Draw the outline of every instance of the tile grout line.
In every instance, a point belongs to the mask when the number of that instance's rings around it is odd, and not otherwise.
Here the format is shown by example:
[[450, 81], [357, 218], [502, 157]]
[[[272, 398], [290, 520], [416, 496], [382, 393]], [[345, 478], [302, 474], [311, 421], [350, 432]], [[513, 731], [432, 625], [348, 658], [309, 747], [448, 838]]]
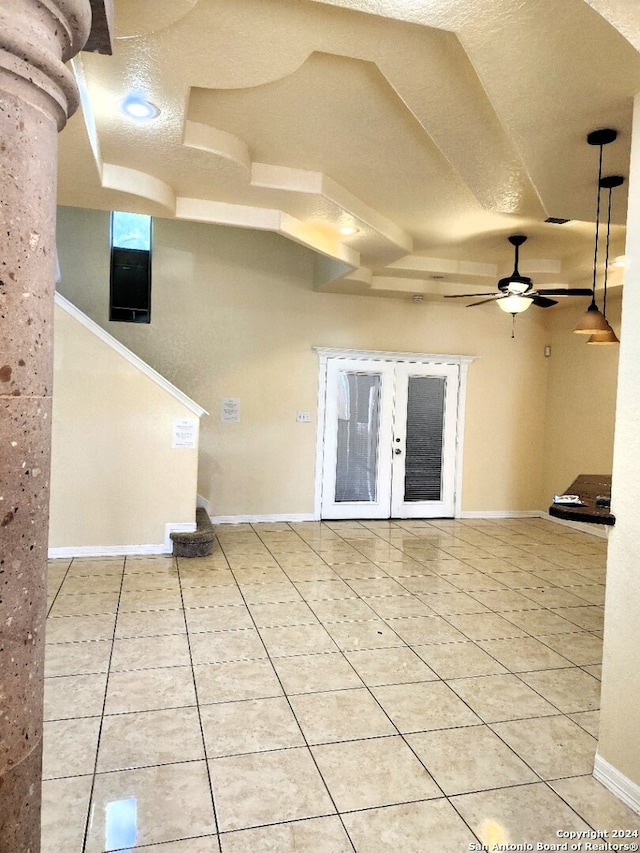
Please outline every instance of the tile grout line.
[[195, 673], [189, 627], [185, 610], [180, 562], [180, 558], [174, 557], [178, 579], [182, 609], [182, 615], [185, 626], [185, 630], [188, 649], [192, 681], [195, 695], [195, 699], [203, 751], [204, 760], [209, 788], [210, 797], [216, 833], [216, 840], [219, 852], [221, 851], [220, 828], [216, 806], [209, 762], [200, 706], [197, 683]]
[[85, 853], [89, 837], [92, 810], [94, 806], [93, 800], [96, 780], [97, 770], [102, 734], [102, 730], [104, 721], [107, 695], [111, 670], [111, 664], [114, 652], [115, 642], [119, 612], [119, 606], [124, 582], [126, 563], [126, 557], [124, 557], [122, 563], [122, 568], [115, 612], [115, 616], [109, 654], [101, 714], [96, 747], [96, 752], [88, 802], [82, 845], [82, 853]]
[[[47, 604], [45, 619], [45, 643], [46, 641], [46, 622], [49, 618], [54, 605], [61, 591], [63, 584], [67, 577], [73, 561], [73, 557], [69, 562], [65, 570], [62, 580], [59, 584], [55, 594], [51, 602]], [[47, 581], [48, 579], [48, 568], [51, 561], [47, 560]]]

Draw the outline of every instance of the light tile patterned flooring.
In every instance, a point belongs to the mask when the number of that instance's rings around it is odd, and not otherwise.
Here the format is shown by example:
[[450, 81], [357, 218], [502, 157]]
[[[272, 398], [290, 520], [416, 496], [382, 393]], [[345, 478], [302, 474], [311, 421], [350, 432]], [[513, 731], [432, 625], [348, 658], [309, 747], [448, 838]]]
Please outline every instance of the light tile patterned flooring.
[[473, 843], [559, 843], [557, 831], [640, 829], [640, 819], [591, 778], [598, 726], [606, 542], [601, 538], [541, 519], [220, 525], [214, 556], [195, 560], [143, 557], [51, 561], [46, 664], [43, 853], [91, 853], [139, 848], [150, 853], [342, 853], [440, 853], [468, 851]]

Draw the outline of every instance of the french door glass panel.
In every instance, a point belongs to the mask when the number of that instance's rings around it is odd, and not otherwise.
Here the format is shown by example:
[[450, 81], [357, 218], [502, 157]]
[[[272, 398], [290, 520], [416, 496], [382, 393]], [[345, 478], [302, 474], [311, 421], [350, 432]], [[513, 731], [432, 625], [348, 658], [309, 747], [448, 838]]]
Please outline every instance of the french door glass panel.
[[386, 401], [393, 398], [394, 371], [393, 364], [371, 360], [331, 359], [327, 365], [327, 386], [325, 428], [325, 458], [323, 480], [322, 514], [324, 518], [384, 518], [389, 516], [391, 472], [390, 448], [392, 433], [392, 410]]
[[446, 381], [444, 377], [422, 377], [410, 376], [408, 382], [408, 393], [406, 434], [404, 467], [405, 471], [404, 500], [408, 502], [442, 500], [442, 479], [444, 411]]
[[381, 375], [341, 371], [338, 375], [338, 393], [339, 399], [337, 423], [337, 449], [335, 495], [335, 502], [361, 501], [375, 502], [377, 498], [377, 476], [379, 451]]
[[394, 407], [395, 417], [394, 421], [391, 516], [400, 518], [439, 517], [453, 517], [455, 505], [456, 441], [459, 378], [458, 365], [400, 362], [396, 366]]

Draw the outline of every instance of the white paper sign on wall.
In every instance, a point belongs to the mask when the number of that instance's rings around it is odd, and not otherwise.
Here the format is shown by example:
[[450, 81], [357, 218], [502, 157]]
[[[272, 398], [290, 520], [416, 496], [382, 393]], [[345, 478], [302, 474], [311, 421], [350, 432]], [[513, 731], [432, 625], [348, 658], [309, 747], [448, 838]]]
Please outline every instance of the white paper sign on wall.
[[221, 419], [223, 422], [234, 423], [238, 423], [240, 420], [240, 398], [222, 398], [221, 405]]
[[196, 419], [174, 419], [172, 430], [172, 448], [196, 448], [197, 428], [198, 423]]

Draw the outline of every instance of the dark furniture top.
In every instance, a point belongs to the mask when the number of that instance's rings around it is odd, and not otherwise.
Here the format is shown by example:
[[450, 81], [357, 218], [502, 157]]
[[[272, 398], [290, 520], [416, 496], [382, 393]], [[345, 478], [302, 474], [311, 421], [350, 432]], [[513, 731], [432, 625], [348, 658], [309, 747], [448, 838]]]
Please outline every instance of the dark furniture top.
[[549, 515], [567, 520], [609, 525], [615, 525], [615, 517], [610, 511], [610, 507], [596, 506], [596, 497], [601, 496], [611, 497], [611, 475], [580, 475], [567, 489], [565, 494], [577, 494], [585, 505], [581, 506], [568, 504], [553, 504], [549, 509]]

